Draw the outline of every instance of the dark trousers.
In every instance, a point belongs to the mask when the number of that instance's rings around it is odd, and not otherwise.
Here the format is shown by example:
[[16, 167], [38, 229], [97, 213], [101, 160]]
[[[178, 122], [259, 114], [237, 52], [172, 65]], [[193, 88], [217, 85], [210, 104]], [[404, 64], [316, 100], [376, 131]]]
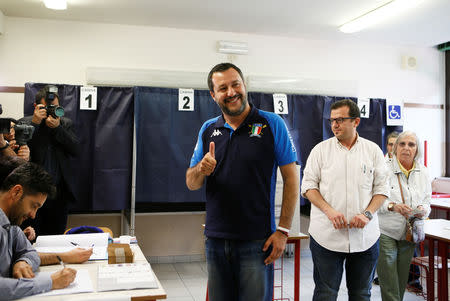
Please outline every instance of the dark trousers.
[[345, 264], [346, 279], [349, 301], [357, 301], [370, 300], [371, 292], [371, 284], [374, 274], [379, 252], [379, 243], [378, 241], [371, 247], [367, 250], [362, 252], [350, 253], [337, 252], [326, 249], [317, 243], [311, 235], [310, 240], [310, 246], [314, 267], [314, 271], [313, 275], [315, 284], [313, 299], [315, 301], [331, 301], [337, 300], [338, 293]]
[[208, 284], [209, 300], [214, 301], [271, 301], [273, 296], [273, 291], [274, 275], [273, 264], [265, 265], [264, 260], [270, 255], [272, 248], [270, 247], [266, 252], [262, 251], [265, 240], [242, 241], [213, 238], [207, 238], [205, 245], [205, 250], [207, 262], [208, 276]]

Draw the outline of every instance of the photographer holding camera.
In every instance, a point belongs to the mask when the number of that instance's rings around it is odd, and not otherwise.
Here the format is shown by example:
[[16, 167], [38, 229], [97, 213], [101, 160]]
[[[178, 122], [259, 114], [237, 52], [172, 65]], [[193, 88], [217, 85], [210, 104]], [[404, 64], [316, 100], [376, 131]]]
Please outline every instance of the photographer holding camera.
[[[10, 148], [14, 151], [14, 154], [8, 154], [11, 155], [15, 155], [20, 158], [26, 161], [29, 161], [30, 157], [30, 151], [28, 145], [26, 144], [29, 139], [31, 139], [32, 134], [31, 130], [31, 135], [24, 140], [26, 141], [21, 141], [25, 139], [19, 138], [17, 142], [16, 137], [15, 124], [12, 120], [11, 122], [10, 131], [8, 134], [3, 134], [4, 138], [8, 143]], [[27, 125], [18, 125], [18, 126], [21, 130], [22, 128]], [[19, 137], [23, 137], [24, 135], [19, 133]], [[25, 132], [23, 130], [19, 132], [21, 133]]]
[[19, 120], [19, 124], [25, 124], [34, 126], [34, 133], [32, 138], [28, 144], [30, 149], [31, 161], [40, 165], [52, 176], [54, 183], [57, 188], [56, 198], [48, 199], [44, 206], [41, 208], [34, 221], [28, 223], [35, 228], [37, 235], [45, 235], [60, 234], [64, 233], [67, 224], [68, 204], [74, 198], [70, 186], [72, 179], [71, 170], [69, 164], [69, 157], [75, 157], [78, 153], [79, 141], [72, 128], [73, 123], [69, 118], [63, 117], [64, 113], [64, 109], [59, 105], [59, 97], [56, 86], [47, 86], [38, 91], [35, 97], [34, 112], [32, 116], [28, 116]]

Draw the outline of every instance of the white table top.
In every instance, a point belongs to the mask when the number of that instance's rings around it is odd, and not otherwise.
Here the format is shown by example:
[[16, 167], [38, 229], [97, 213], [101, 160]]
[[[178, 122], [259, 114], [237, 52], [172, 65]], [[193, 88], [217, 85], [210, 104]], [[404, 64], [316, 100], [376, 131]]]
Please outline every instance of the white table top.
[[450, 198], [431, 198], [430, 205], [433, 207], [437, 207], [445, 209], [450, 209]]
[[424, 230], [427, 237], [429, 237], [437, 239], [443, 241], [450, 242], [450, 222], [449, 220], [441, 219], [428, 219], [430, 220], [425, 220]]
[[[160, 299], [166, 299], [167, 295], [156, 276], [154, 275], [159, 287], [155, 289], [138, 289], [132, 290], [112, 291], [66, 295], [48, 296], [36, 297], [38, 296], [31, 296], [20, 300], [42, 300], [48, 301], [64, 300], [73, 301], [96, 300], [94, 299], [103, 300], [109, 300], [119, 296], [128, 296], [132, 297], [132, 300], [140, 301]], [[97, 274], [99, 265], [108, 265], [107, 259], [102, 261], [89, 261], [82, 264], [68, 264], [65, 266], [77, 269], [88, 269], [93, 285], [95, 292], [97, 289]], [[147, 261], [138, 245], [133, 245], [132, 243], [131, 248], [134, 254], [134, 262], [147, 262]], [[62, 268], [59, 265], [40, 266], [39, 271], [57, 271]]]

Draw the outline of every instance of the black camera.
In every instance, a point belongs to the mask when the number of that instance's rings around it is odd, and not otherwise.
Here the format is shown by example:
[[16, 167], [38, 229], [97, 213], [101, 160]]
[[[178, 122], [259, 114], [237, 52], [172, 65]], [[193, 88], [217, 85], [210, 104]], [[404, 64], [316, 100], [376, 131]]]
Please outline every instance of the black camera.
[[51, 104], [54, 101], [55, 97], [58, 97], [58, 88], [55, 86], [50, 85], [49, 84], [48, 89], [46, 92], [46, 96], [45, 100], [47, 104]]
[[17, 124], [15, 125], [14, 126], [15, 134], [15, 138], [17, 145], [22, 146], [22, 145], [26, 145], [28, 141], [32, 138], [34, 131], [34, 126], [25, 124]]
[[52, 103], [54, 102], [55, 98], [59, 98], [58, 93], [58, 89], [56, 86], [50, 85], [47, 90], [45, 100], [47, 105], [45, 108], [48, 116], [52, 116], [52, 117], [56, 118], [64, 116], [64, 108], [61, 106], [53, 105]]
[[48, 116], [51, 116], [55, 118], [64, 116], [64, 109], [62, 106], [52, 105], [47, 105], [45, 108]]

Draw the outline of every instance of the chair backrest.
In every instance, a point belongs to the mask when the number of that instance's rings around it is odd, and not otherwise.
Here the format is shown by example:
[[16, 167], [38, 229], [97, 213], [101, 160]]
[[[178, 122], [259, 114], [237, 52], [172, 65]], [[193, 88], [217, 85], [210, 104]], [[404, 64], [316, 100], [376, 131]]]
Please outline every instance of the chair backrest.
[[74, 234], [93, 233], [108, 233], [112, 239], [114, 237], [111, 229], [107, 227], [86, 226], [78, 226], [80, 227], [75, 227], [67, 229], [64, 233], [65, 234]]

